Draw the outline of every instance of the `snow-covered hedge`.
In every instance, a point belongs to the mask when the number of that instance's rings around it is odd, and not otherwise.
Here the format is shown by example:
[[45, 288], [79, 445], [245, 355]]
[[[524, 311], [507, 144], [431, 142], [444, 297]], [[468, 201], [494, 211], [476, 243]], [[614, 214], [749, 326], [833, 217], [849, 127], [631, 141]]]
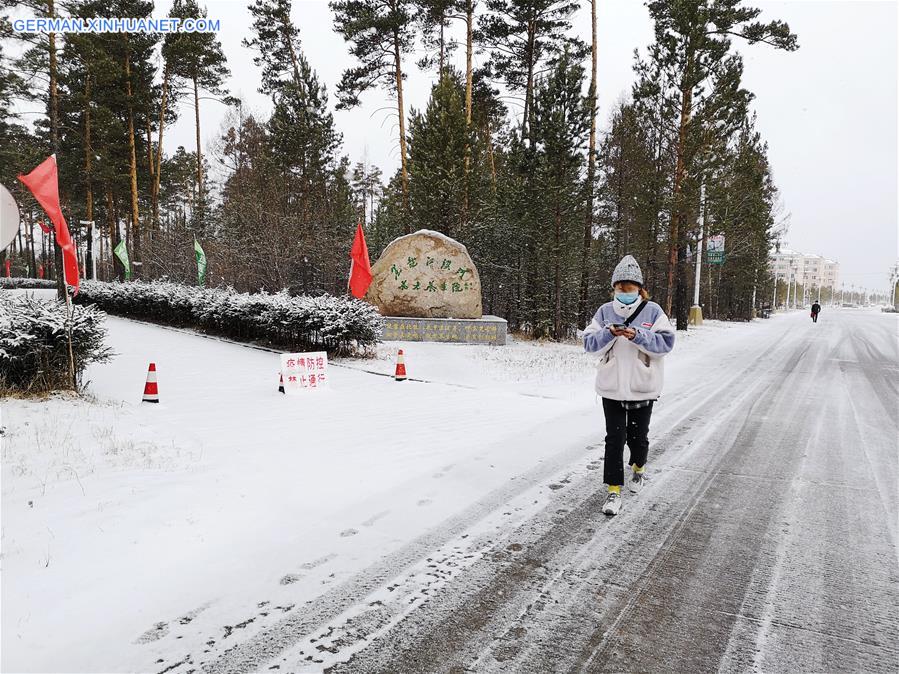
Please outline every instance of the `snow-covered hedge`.
[[323, 296], [319, 297], [292, 297], [285, 291], [275, 294], [247, 294], [224, 288], [209, 289], [168, 282], [134, 282], [124, 283], [84, 281], [74, 301], [83, 304], [94, 304], [111, 314], [146, 320], [172, 326], [192, 328], [242, 341], [256, 341], [287, 349], [325, 350], [333, 354], [359, 355], [377, 343], [383, 328], [383, 319], [371, 304], [348, 297]]
[[[72, 388], [69, 367], [65, 304], [52, 300], [43, 300], [25, 296], [10, 297], [0, 293], [0, 394], [18, 393], [35, 393]], [[104, 323], [105, 315], [95, 307], [73, 307], [72, 331], [72, 348], [76, 376], [79, 383], [86, 365], [91, 362], [104, 362], [112, 356], [111, 352], [104, 344], [105, 331]]]
[[56, 281], [49, 279], [37, 279], [22, 277], [0, 277], [0, 288], [9, 289], [56, 289]]

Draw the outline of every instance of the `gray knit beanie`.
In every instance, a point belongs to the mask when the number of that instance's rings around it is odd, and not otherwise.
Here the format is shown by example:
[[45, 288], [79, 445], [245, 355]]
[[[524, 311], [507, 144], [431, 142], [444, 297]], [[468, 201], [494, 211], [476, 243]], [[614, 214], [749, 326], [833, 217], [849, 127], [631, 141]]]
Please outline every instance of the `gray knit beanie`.
[[642, 272], [636, 260], [630, 255], [626, 255], [619, 263], [613, 272], [611, 281], [613, 286], [616, 282], [626, 281], [633, 282], [643, 287], [643, 277]]

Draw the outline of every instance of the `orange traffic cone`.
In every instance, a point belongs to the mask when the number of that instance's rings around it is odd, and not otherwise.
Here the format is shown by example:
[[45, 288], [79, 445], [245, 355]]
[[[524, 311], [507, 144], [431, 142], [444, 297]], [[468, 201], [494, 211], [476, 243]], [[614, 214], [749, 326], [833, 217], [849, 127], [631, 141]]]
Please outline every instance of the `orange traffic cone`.
[[143, 402], [159, 403], [159, 399], [157, 383], [156, 367], [154, 363], [150, 362], [149, 366], [147, 378], [143, 395]]
[[406, 376], [406, 371], [404, 361], [403, 349], [399, 349], [397, 355], [396, 365], [395, 372], [395, 381], [405, 381], [407, 377]]
[[278, 373], [280, 374], [280, 378], [279, 383], [278, 392], [285, 394], [284, 384], [283, 377], [283, 373]]

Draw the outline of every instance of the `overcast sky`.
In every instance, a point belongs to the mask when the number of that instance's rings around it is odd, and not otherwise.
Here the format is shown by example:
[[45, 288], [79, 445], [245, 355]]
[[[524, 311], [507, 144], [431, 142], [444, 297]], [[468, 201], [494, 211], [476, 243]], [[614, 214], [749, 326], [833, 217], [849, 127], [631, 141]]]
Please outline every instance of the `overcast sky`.
[[[788, 2], [754, 2], [763, 9], [762, 19], [785, 19], [799, 38], [800, 49], [793, 53], [778, 52], [767, 46], [740, 47], [745, 59], [745, 86], [754, 93], [759, 129], [769, 144], [769, 154], [790, 227], [784, 245], [802, 252], [818, 254], [840, 262], [842, 282], [870, 288], [887, 288], [887, 270], [898, 258], [897, 226], [897, 4], [892, 1], [838, 1], [796, 0]], [[651, 42], [652, 28], [646, 7], [638, 0], [600, 0], [598, 10], [600, 126], [605, 130], [611, 106], [630, 91], [633, 50]], [[381, 90], [366, 94], [357, 110], [335, 112], [336, 123], [343, 136], [343, 151], [352, 161], [367, 160], [391, 176], [398, 163], [395, 119], [382, 109], [393, 104]], [[242, 96], [253, 110], [265, 116], [271, 108], [268, 99], [257, 92], [260, 71], [252, 64], [252, 52], [241, 45], [251, 23], [246, 0], [212, 0], [208, 4], [210, 18], [222, 19], [220, 38], [233, 75], [228, 83], [231, 93]], [[334, 32], [328, 2], [293, 0], [293, 14], [308, 61], [328, 88], [331, 100], [342, 70], [354, 63], [342, 38]], [[433, 73], [419, 73], [409, 58], [404, 93], [409, 108], [425, 107]], [[189, 150], [195, 145], [192, 108], [183, 105], [181, 119], [166, 136], [167, 149], [183, 145]], [[204, 145], [218, 135], [226, 109], [221, 103], [201, 101], [201, 125]], [[589, 42], [590, 25], [589, 2], [575, 18], [576, 31]], [[171, 2], [158, 1], [155, 16], [165, 16]], [[464, 50], [459, 50], [454, 58], [460, 67], [464, 65]], [[461, 26], [453, 29], [461, 40]]]

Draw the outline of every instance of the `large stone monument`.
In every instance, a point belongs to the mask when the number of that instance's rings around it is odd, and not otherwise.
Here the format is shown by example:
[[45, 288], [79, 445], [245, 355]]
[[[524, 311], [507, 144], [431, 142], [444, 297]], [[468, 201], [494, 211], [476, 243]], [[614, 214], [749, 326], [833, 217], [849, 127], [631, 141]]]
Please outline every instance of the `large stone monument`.
[[440, 341], [505, 344], [507, 322], [499, 317], [482, 315], [481, 285], [477, 270], [464, 245], [436, 231], [420, 230], [412, 234], [397, 238], [389, 244], [372, 268], [372, 281], [365, 299], [374, 304], [385, 318], [385, 339], [420, 341]]

